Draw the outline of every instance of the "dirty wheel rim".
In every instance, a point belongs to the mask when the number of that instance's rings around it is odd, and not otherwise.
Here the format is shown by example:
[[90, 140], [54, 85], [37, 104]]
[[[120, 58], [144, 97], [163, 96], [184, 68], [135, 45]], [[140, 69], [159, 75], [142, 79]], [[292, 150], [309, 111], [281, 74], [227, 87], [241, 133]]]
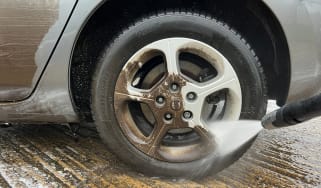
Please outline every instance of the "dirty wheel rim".
[[212, 47], [202, 42], [186, 38], [169, 38], [154, 42], [142, 48], [129, 59], [119, 74], [114, 93], [114, 103], [115, 113], [121, 130], [131, 144], [146, 155], [159, 160], [169, 162], [187, 162], [200, 159], [215, 151], [215, 134], [209, 134], [208, 130], [210, 122], [221, 120], [236, 120], [240, 117], [242, 96], [239, 80], [232, 66], [224, 56]]

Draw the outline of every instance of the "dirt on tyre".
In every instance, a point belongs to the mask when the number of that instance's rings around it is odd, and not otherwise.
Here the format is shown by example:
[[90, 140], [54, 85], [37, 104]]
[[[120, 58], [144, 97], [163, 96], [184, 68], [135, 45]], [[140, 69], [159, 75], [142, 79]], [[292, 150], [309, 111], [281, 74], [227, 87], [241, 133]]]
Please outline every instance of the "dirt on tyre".
[[[137, 170], [152, 176], [191, 178], [202, 176], [210, 172], [221, 170], [215, 167], [219, 161], [215, 156], [215, 137], [209, 134], [208, 129], [211, 122], [223, 120], [252, 119], [259, 119], [265, 114], [267, 97], [264, 76], [259, 62], [254, 52], [242, 37], [227, 25], [213, 18], [206, 17], [197, 13], [183, 12], [166, 12], [143, 18], [125, 29], [108, 44], [102, 54], [93, 77], [92, 92], [92, 108], [94, 119], [101, 137], [108, 147], [125, 162], [131, 165]], [[247, 143], [233, 156], [236, 160], [251, 144]]]

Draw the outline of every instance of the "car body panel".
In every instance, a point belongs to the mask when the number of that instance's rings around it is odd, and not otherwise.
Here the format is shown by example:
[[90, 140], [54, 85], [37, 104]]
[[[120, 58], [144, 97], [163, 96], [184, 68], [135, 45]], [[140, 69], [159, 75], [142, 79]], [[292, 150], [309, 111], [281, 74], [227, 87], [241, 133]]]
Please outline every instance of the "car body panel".
[[52, 51], [64, 27], [76, 1], [77, 0], [71, 0], [67, 1], [61, 0], [51, 0], [47, 1], [31, 0], [1, 0], [0, 3], [0, 101], [16, 101], [25, 98], [30, 95], [37, 82], [44, 67], [47, 62]]
[[51, 58], [40, 79], [35, 90], [30, 97], [25, 100], [17, 102], [12, 102], [0, 103], [0, 122], [53, 122], [57, 123], [70, 122], [79, 122], [78, 117], [73, 108], [69, 88], [69, 64], [74, 45], [81, 30], [83, 25], [101, 1], [99, 0], [91, 0], [89, 1], [80, 1], [78, 2], [60, 39]]
[[[95, 11], [104, 1], [102, 0], [79, 0], [51, 57], [49, 63], [42, 66], [47, 66], [43, 72], [35, 75], [35, 78], [42, 77], [37, 83], [37, 87], [28, 99], [17, 102], [0, 103], [0, 121], [5, 122], [56, 122], [60, 123], [65, 122], [79, 122], [78, 116], [73, 107], [73, 101], [70, 93], [69, 78], [69, 68], [74, 47], [80, 33], [86, 22]], [[321, 62], [320, 51], [321, 47], [320, 36], [320, 1], [316, 0], [286, 0], [282, 1], [276, 0], [263, 0], [266, 4], [274, 13], [279, 20], [286, 35], [290, 47], [291, 63], [292, 61], [291, 72], [291, 84], [288, 98], [288, 102], [308, 97], [320, 91], [320, 72]]]
[[286, 36], [290, 52], [291, 66], [291, 79], [287, 102], [287, 103], [309, 97], [321, 92], [321, 13], [321, 0], [315, 0], [263, 0], [276, 16], [280, 23]]

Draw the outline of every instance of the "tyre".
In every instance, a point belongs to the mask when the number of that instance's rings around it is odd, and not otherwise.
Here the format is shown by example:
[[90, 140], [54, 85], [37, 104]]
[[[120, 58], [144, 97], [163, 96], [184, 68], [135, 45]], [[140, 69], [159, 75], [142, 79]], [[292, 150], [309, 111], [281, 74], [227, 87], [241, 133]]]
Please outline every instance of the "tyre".
[[[212, 18], [189, 12], [168, 12], [146, 17], [125, 29], [108, 44], [100, 59], [93, 77], [92, 92], [92, 108], [94, 119], [101, 137], [108, 147], [125, 162], [131, 165], [137, 170], [152, 176], [191, 178], [219, 170], [216, 166], [217, 158], [213, 154], [215, 150], [215, 138], [209, 134], [208, 129], [212, 122], [223, 120], [252, 119], [260, 119], [265, 113], [267, 103], [264, 76], [257, 57], [245, 40], [236, 32], [226, 25]], [[233, 156], [239, 156], [250, 146], [250, 142]]]

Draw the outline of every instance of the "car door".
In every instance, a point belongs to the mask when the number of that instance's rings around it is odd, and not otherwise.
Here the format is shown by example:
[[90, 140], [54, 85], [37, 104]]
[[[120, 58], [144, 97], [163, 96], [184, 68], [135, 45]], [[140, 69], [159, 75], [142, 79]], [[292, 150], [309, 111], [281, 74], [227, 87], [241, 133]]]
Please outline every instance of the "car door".
[[0, 0], [0, 102], [9, 101], [18, 101], [27, 98], [32, 92], [35, 87], [48, 60], [57, 43], [70, 14], [78, 0]]

